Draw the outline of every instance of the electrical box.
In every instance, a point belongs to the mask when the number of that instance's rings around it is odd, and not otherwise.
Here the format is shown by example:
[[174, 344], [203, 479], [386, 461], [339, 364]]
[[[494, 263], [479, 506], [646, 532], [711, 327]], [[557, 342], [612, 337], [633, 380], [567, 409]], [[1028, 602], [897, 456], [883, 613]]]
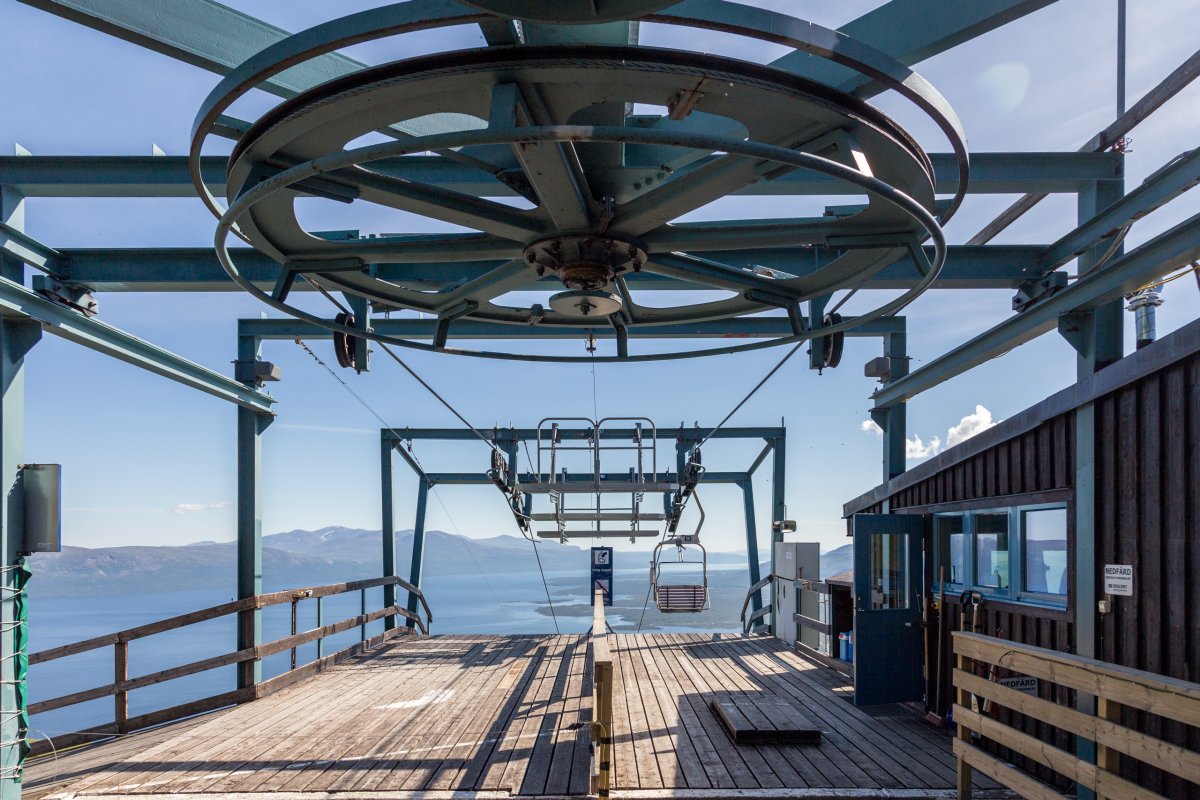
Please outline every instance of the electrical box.
[[797, 543], [785, 542], [775, 543], [774, 573], [777, 577], [787, 580], [795, 580], [798, 576], [797, 572], [796, 551]]
[[776, 576], [773, 581], [776, 625], [775, 634], [778, 639], [789, 644], [794, 645], [797, 639], [798, 627], [794, 616], [797, 610], [797, 585], [795, 581]]
[[61, 464], [27, 464], [21, 466], [21, 484], [23, 496], [24, 524], [22, 552], [26, 554], [61, 551]]

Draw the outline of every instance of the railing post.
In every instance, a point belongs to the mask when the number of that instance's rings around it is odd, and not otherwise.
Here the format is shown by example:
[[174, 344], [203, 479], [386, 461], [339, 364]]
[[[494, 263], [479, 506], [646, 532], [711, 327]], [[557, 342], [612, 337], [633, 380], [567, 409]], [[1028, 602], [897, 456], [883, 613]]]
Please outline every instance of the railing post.
[[[319, 596], [316, 599], [316, 628], [324, 628], [323, 597]], [[324, 635], [316, 640], [316, 657], [319, 661], [324, 655]]]
[[[961, 755], [957, 759], [956, 783], [957, 795], [957, 800], [970, 800], [972, 793], [973, 771]], [[972, 673], [973, 667], [970, 659], [960, 654], [956, 643], [954, 648], [956, 665], [958, 669], [965, 673]], [[971, 732], [960, 722], [957, 726], [957, 737], [964, 746], [971, 746]], [[965, 689], [958, 688], [956, 693], [957, 703], [960, 707], [969, 708], [971, 704], [969, 694]]]
[[[1120, 757], [1118, 751], [1097, 742], [1096, 756], [1098, 769], [1115, 775], [1120, 773]], [[1112, 722], [1119, 722], [1121, 718], [1121, 705], [1103, 696], [1098, 696], [1096, 715], [1100, 719]], [[1097, 792], [1096, 800], [1109, 800], [1107, 795]]]
[[[365, 618], [367, 611], [367, 591], [365, 588], [360, 590], [360, 611], [361, 617]], [[367, 637], [367, 628], [365, 620], [364, 618], [360, 625], [360, 642], [365, 642]]]
[[120, 687], [129, 679], [128, 660], [128, 642], [123, 640], [114, 643], [114, 682], [117, 688], [114, 698], [114, 719], [118, 733], [126, 733], [129, 710], [128, 693]]
[[[299, 598], [293, 597], [291, 600], [291, 635], [294, 637], [297, 633], [297, 613]], [[297, 648], [294, 644], [290, 651], [290, 664], [291, 670], [295, 670], [297, 665]]]

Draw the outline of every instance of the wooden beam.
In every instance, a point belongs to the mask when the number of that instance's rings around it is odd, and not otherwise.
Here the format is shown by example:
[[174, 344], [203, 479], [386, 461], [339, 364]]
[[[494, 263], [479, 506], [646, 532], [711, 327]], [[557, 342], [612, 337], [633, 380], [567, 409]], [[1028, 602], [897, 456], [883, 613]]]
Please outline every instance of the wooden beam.
[[[1187, 749], [1121, 726], [1114, 708], [1117, 704], [1102, 697], [1098, 707], [1098, 714], [1108, 704], [1108, 714], [1098, 718], [1059, 704], [1020, 692], [971, 673], [955, 670], [952, 678], [955, 686], [1024, 715], [1044, 722], [1068, 732], [1096, 742], [1099, 748], [1098, 761], [1108, 771], [1118, 773], [1117, 753], [1121, 753], [1195, 783], [1200, 783], [1200, 755]], [[1107, 750], [1114, 759], [1106, 761], [1099, 757]]]
[[1200, 685], [1094, 660], [972, 633], [957, 632], [953, 634], [955, 653], [1099, 697], [1103, 696], [1122, 704], [1194, 726], [1200, 726]]
[[1069, 752], [1053, 746], [1035, 737], [956, 704], [953, 710], [953, 718], [960, 727], [972, 730], [993, 741], [1041, 764], [1064, 776], [1113, 800], [1168, 800], [1164, 797], [1149, 791], [1118, 776], [1107, 772]]
[[968, 765], [968, 769], [976, 769], [982, 774], [1015, 791], [1027, 800], [1068, 800], [1065, 796], [1055, 791], [1048, 786], [1030, 777], [960, 738], [953, 741], [953, 751], [960, 762]]

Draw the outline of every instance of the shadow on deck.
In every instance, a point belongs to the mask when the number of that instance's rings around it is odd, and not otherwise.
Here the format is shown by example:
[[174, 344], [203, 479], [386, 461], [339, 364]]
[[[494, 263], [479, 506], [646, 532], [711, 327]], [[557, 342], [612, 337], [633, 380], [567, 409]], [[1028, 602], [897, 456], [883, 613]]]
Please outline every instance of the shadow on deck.
[[[53, 796], [248, 795], [274, 794], [295, 797], [427, 797], [585, 796], [588, 792], [591, 755], [588, 726], [593, 708], [585, 636], [462, 636], [399, 640], [358, 656], [293, 688], [247, 704], [31, 763], [24, 790], [30, 798]], [[726, 634], [615, 635], [615, 797], [840, 797], [953, 797], [954, 769], [949, 736], [925, 726], [915, 713], [899, 706], [863, 710], [852, 705], [846, 677], [797, 654], [775, 639], [746, 639]], [[823, 732], [819, 746], [735, 746], [707, 705], [718, 692], [766, 693], [799, 705]]]

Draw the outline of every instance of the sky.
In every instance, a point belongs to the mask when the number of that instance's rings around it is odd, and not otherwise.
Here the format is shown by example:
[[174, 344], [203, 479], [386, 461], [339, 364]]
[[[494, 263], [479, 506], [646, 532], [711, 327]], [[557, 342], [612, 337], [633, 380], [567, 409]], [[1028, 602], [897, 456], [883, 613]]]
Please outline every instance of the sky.
[[[235, 537], [235, 410], [221, 401], [47, 335], [27, 360], [26, 461], [63, 464], [64, 544], [90, 547], [130, 544], [174, 545]], [[17, 143], [37, 155], [186, 153], [193, 116], [218, 77], [9, 0], [0, 0], [0, 150], [10, 154]], [[972, 151], [1075, 150], [1115, 117], [1115, 0], [1061, 0], [1042, 10], [916, 66], [945, 95], [962, 118]], [[543, 417], [646, 416], [662, 427], [717, 423], [783, 354], [779, 348], [744, 354], [653, 364], [536, 365], [410, 352], [404, 357], [474, 424], [533, 426]], [[330, 525], [379, 528], [378, 421], [294, 343], [271, 342], [262, 355], [282, 368], [283, 381], [270, 386], [279, 412], [263, 443], [263, 522], [266, 533]], [[875, 382], [862, 376], [861, 365], [881, 353], [879, 340], [851, 338], [839, 369], [815, 373], [801, 353], [744, 406], [730, 425], [787, 425], [787, 515], [799, 522], [798, 541], [819, 541], [825, 550], [846, 543], [841, 504], [880, 483], [880, 440], [867, 415]], [[1060, 337], [1048, 335], [922, 395], [908, 405], [909, 466], [1023, 409], [1074, 381], [1075, 355]], [[215, 222], [197, 199], [37, 199], [27, 202], [27, 232], [54, 247], [210, 246]], [[232, 292], [173, 296], [102, 294], [100, 318], [226, 374], [235, 355], [236, 320], [267, 311], [249, 295]], [[905, 310], [914, 368], [1011, 315], [1010, 291], [934, 291]], [[1128, 91], [1130, 105], [1191, 54], [1197, 0], [1129, 4]], [[1200, 120], [1199, 84], [1187, 88], [1133, 132], [1126, 187], [1131, 189], [1175, 155], [1196, 146]], [[452, 416], [379, 352], [368, 374], [339, 373], [391, 427], [458, 426]], [[442, 487], [430, 505], [429, 526], [478, 537], [517, 533], [499, 493], [489, 487]], [[741, 496], [732, 487], [705, 487], [705, 543], [713, 550], [745, 548]], [[1000, 236], [995, 243], [1049, 243], [1075, 227], [1075, 201], [1055, 195]], [[476, 31], [460, 28], [361, 46], [346, 52], [369, 63], [483, 42]], [[646, 24], [642, 43], [713, 51], [768, 62], [784, 50]], [[230, 4], [293, 31], [332, 16], [330, 3], [245, 0]], [[489, 452], [479, 443], [437, 448], [417, 443], [417, 455], [428, 470], [485, 470]], [[946, 230], [951, 243], [962, 243], [1016, 198], [972, 195]], [[1162, 335], [1196, 318], [1197, 284], [1189, 278], [1166, 286], [1157, 324]], [[835, 28], [879, 3], [758, 2]], [[1137, 223], [1126, 242], [1134, 247], [1200, 210], [1200, 195], [1194, 192]], [[795, 215], [775, 200], [728, 200], [688, 217]], [[758, 444], [709, 446], [704, 457], [710, 469], [743, 469], [753, 460]], [[877, 98], [933, 152], [948, 149], [937, 132], [892, 97]], [[397, 460], [396, 527], [410, 527], [416, 487]], [[770, 469], [756, 477], [758, 533], [764, 540], [770, 525]], [[582, 355], [584, 342], [532, 343], [533, 350]], [[275, 101], [262, 94], [238, 111], [259, 113]], [[313, 342], [315, 352], [332, 364], [329, 342]], [[354, 222], [330, 216], [328, 228], [355, 227]], [[375, 3], [337, 3], [339, 13]], [[1132, 350], [1132, 319], [1128, 315], [1127, 350]]]

